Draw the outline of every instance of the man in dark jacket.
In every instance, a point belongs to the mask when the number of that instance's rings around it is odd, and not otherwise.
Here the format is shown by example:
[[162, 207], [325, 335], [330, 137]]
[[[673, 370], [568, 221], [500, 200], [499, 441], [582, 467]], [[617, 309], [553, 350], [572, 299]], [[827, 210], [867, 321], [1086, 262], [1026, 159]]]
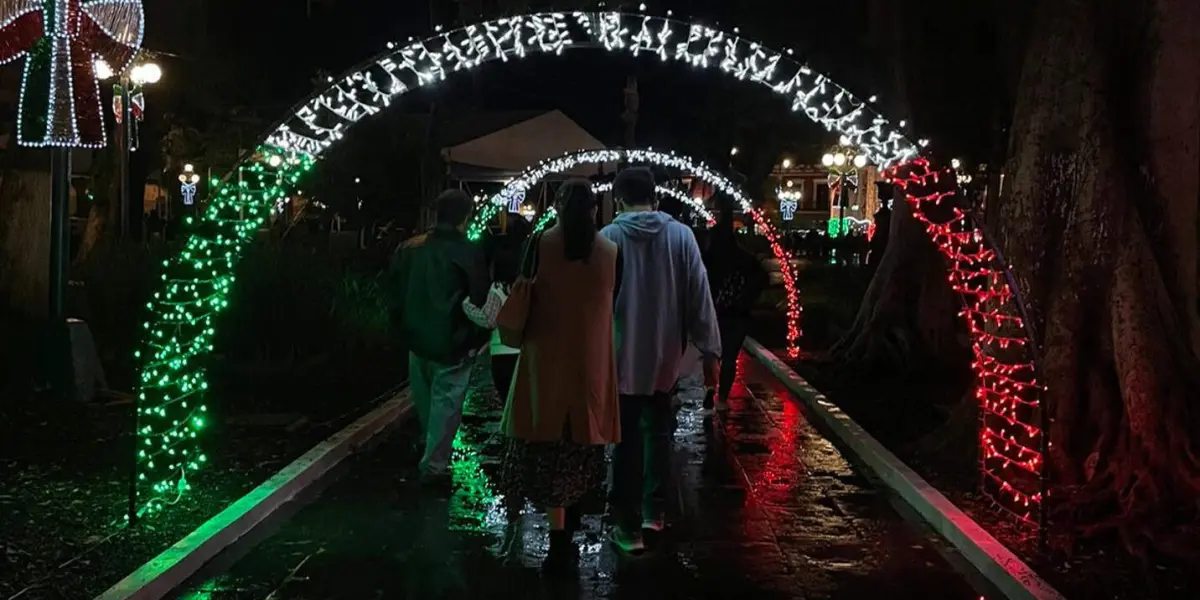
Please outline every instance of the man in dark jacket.
[[471, 322], [463, 311], [463, 301], [468, 298], [477, 306], [482, 306], [487, 300], [489, 281], [483, 253], [478, 246], [469, 242], [464, 232], [474, 210], [473, 200], [461, 190], [448, 190], [437, 199], [437, 223], [433, 229], [406, 242], [399, 252], [397, 283], [402, 287], [401, 327], [410, 350], [409, 375], [412, 398], [425, 434], [425, 450], [419, 466], [422, 483], [438, 485], [449, 482], [448, 468], [454, 439], [460, 423], [474, 357], [487, 341], [488, 332]]

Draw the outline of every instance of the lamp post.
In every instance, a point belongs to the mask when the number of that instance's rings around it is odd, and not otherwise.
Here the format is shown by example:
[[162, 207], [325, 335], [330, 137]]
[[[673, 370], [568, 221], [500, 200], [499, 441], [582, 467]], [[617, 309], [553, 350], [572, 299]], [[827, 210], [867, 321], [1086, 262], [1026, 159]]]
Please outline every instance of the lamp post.
[[118, 126], [115, 135], [118, 163], [118, 199], [120, 210], [120, 220], [119, 233], [121, 239], [127, 238], [130, 219], [130, 190], [129, 171], [130, 153], [135, 150], [134, 119], [141, 120], [144, 103], [141, 90], [143, 86], [155, 84], [162, 79], [162, 69], [155, 62], [135, 62], [125, 73], [116, 74], [104, 60], [97, 60], [95, 64], [95, 72], [98, 80], [106, 80], [117, 76], [118, 80], [113, 86], [114, 110]]
[[822, 156], [822, 163], [830, 172], [830, 182], [838, 186], [838, 225], [836, 229], [838, 237], [846, 233], [845, 214], [847, 199], [847, 189], [849, 185], [857, 185], [858, 170], [863, 168], [868, 164], [867, 156], [858, 153], [858, 149], [852, 145], [848, 137], [842, 135], [838, 144], [832, 147]]

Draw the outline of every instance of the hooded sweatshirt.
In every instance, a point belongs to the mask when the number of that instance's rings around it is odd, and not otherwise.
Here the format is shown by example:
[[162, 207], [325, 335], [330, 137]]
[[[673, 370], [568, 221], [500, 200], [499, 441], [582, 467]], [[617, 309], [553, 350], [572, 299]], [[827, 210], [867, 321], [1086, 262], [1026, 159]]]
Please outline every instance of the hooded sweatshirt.
[[691, 230], [665, 213], [655, 211], [623, 213], [601, 231], [602, 235], [617, 244], [624, 261], [621, 285], [614, 309], [617, 338], [617, 364], [619, 393], [623, 395], [647, 395], [673, 390], [686, 346], [690, 342], [705, 356], [719, 356], [721, 349], [717, 321], [707, 275], [695, 237]]

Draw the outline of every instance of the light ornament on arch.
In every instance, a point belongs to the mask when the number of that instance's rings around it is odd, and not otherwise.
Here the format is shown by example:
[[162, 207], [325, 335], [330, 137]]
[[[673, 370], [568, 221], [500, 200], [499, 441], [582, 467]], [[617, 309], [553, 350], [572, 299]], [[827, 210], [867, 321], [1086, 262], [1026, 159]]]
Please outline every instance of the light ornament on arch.
[[[711, 227], [716, 224], [716, 219], [712, 212], [705, 206], [702, 200], [691, 196], [675, 188], [667, 186], [657, 185], [655, 189], [656, 193], [662, 196], [667, 196], [672, 198], [691, 209], [696, 215], [706, 223], [706, 226]], [[614, 185], [611, 183], [598, 183], [593, 186], [593, 191], [597, 194], [609, 193]]]
[[0, 65], [26, 57], [19, 92], [16, 140], [19, 145], [33, 147], [103, 148], [107, 144], [96, 64], [101, 59], [116, 73], [122, 72], [132, 63], [141, 47], [144, 31], [142, 0], [0, 0]]
[[787, 298], [787, 351], [791, 357], [799, 356], [798, 342], [802, 334], [800, 327], [802, 306], [790, 253], [783, 247], [777, 230], [762, 211], [754, 207], [752, 203], [732, 181], [702, 163], [697, 162], [686, 156], [647, 149], [582, 150], [544, 161], [530, 168], [507, 184], [505, 188], [494, 196], [486, 208], [477, 212], [467, 231], [468, 239], [481, 240], [488, 224], [500, 209], [506, 206], [513, 196], [527, 193], [541, 181], [552, 175], [573, 171], [580, 166], [626, 162], [631, 164], [659, 166], [671, 170], [691, 173], [695, 178], [708, 183], [716, 190], [733, 198], [754, 221], [757, 229], [767, 240], [774, 256], [779, 259]]
[[572, 48], [598, 48], [634, 56], [654, 56], [663, 62], [677, 62], [758, 84], [784, 97], [793, 108], [828, 130], [846, 137], [882, 169], [917, 157], [925, 141], [911, 142], [903, 132], [864, 102], [823, 75], [792, 59], [789, 52], [778, 52], [752, 40], [702, 24], [691, 24], [665, 17], [612, 11], [586, 12], [579, 11], [518, 15], [442, 32], [431, 38], [390, 45], [386, 52], [340, 79], [330, 80], [330, 87], [300, 105], [268, 136], [267, 145], [318, 156], [339, 140], [351, 125], [390, 106], [397, 96], [444, 81], [450, 74], [471, 70], [490, 61], [506, 62], [536, 55], [558, 55]]

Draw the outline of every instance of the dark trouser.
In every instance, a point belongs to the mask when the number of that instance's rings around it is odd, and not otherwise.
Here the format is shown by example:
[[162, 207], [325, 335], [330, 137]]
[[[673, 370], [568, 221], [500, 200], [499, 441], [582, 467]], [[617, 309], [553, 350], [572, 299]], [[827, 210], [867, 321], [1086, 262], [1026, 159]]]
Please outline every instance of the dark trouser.
[[670, 394], [666, 391], [649, 396], [621, 395], [620, 400], [621, 441], [613, 449], [613, 469], [611, 499], [614, 517], [618, 525], [629, 530], [640, 529], [643, 519], [662, 519], [666, 508], [666, 484], [670, 469], [670, 453], [674, 414]]
[[736, 376], [738, 358], [747, 335], [748, 325], [748, 318], [743, 316], [722, 316], [718, 320], [722, 346], [722, 361], [719, 384], [719, 398], [727, 400], [734, 384]]
[[491, 372], [494, 385], [499, 394], [501, 399], [507, 399], [514, 376], [519, 354], [499, 354], [491, 356]]
[[442, 474], [447, 471], [452, 453], [452, 444], [462, 420], [462, 409], [470, 381], [472, 362], [466, 359], [459, 363], [447, 365], [426, 359], [410, 353], [409, 370], [411, 396], [425, 434], [425, 451], [419, 467], [423, 473]]

